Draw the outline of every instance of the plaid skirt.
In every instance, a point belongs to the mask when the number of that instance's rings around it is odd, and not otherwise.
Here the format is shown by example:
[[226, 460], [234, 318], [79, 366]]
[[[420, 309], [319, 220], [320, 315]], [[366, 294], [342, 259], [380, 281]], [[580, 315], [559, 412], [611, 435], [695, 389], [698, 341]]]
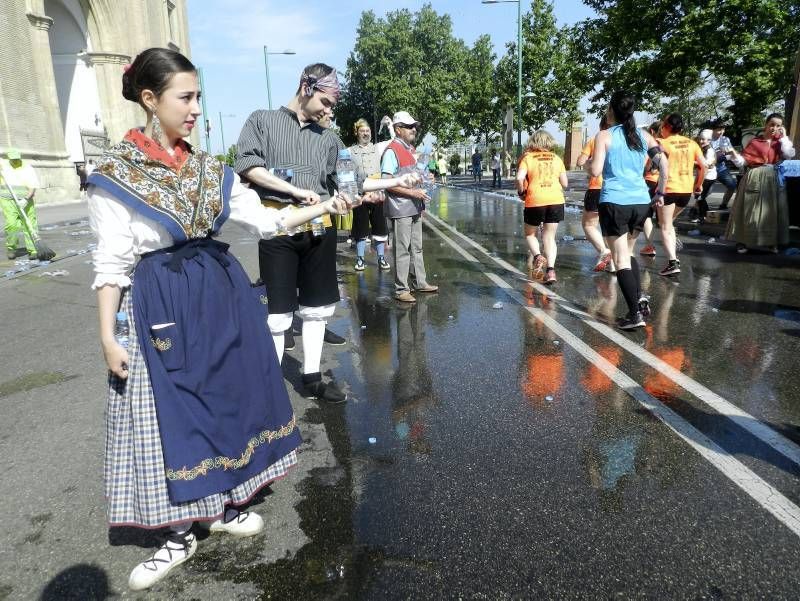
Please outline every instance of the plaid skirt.
[[130, 526], [146, 528], [158, 528], [183, 522], [214, 520], [222, 516], [227, 505], [235, 506], [247, 503], [259, 489], [286, 474], [289, 469], [297, 463], [297, 451], [292, 451], [255, 476], [228, 491], [188, 502], [173, 505], [169, 496], [155, 401], [146, 364], [140, 348], [135, 328], [132, 296], [129, 289], [124, 294], [120, 310], [128, 314], [130, 326], [128, 377], [125, 381], [110, 373], [106, 415], [105, 460], [104, 465], [108, 520], [110, 526]]

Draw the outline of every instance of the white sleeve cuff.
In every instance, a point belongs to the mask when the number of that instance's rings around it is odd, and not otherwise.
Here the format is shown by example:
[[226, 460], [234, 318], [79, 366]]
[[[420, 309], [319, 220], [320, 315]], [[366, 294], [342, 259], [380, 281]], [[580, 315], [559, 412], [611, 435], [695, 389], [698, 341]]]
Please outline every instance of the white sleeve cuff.
[[784, 136], [780, 141], [781, 147], [781, 154], [784, 159], [792, 159], [795, 155], [795, 150], [791, 140], [788, 136]]
[[105, 286], [115, 286], [123, 289], [131, 286], [131, 282], [130, 277], [126, 275], [114, 274], [97, 273], [91, 287], [93, 290], [97, 290]]

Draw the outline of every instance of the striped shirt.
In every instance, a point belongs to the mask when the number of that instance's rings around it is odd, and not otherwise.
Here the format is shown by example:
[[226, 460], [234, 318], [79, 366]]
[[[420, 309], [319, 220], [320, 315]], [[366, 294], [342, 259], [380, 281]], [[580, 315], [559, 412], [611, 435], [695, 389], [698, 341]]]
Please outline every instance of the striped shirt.
[[[321, 126], [315, 122], [301, 124], [296, 113], [283, 106], [276, 110], [259, 110], [252, 113], [244, 125], [238, 141], [235, 171], [240, 174], [253, 167], [276, 168], [289, 168], [293, 170], [292, 184], [298, 188], [311, 190], [317, 193], [323, 202], [329, 198], [334, 188], [336, 164], [339, 149], [344, 148], [344, 144], [334, 132]], [[285, 203], [294, 203], [293, 197], [273, 190], [269, 190], [251, 182], [251, 186], [263, 200], [275, 200]]]

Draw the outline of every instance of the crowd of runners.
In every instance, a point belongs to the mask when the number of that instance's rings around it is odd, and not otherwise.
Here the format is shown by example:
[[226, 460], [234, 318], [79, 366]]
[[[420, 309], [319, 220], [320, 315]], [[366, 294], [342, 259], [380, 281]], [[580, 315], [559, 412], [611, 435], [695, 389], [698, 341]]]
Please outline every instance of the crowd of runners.
[[[643, 232], [646, 242], [637, 254], [655, 257], [654, 232], [658, 229], [666, 263], [657, 273], [666, 277], [676, 277], [682, 269], [678, 253], [682, 247], [674, 226], [675, 219], [695, 200], [695, 223], [703, 224], [709, 211], [707, 199], [713, 184], [718, 182], [726, 188], [719, 210], [726, 210], [736, 194], [726, 234], [741, 254], [756, 246], [775, 252], [788, 242], [789, 220], [785, 191], [779, 180], [798, 169], [797, 161], [785, 162], [796, 154], [783, 126], [783, 117], [775, 112], [767, 117], [762, 131], [751, 139], [740, 154], [725, 135], [725, 123], [719, 119], [709, 123], [694, 139], [686, 136], [684, 118], [678, 113], [671, 113], [644, 129], [635, 125], [636, 98], [631, 93], [619, 92], [613, 94], [597, 135], [586, 143], [576, 164], [590, 173], [582, 217], [583, 232], [598, 254], [593, 270], [615, 273], [629, 312], [617, 321], [622, 330], [643, 327], [650, 312], [649, 299], [641, 293], [636, 248], [637, 237]], [[530, 277], [549, 285], [557, 281], [555, 266], [557, 252], [556, 233], [559, 223], [564, 220], [565, 190], [568, 184], [564, 162], [552, 151], [556, 140], [542, 129], [531, 136], [518, 167], [516, 182], [518, 195], [524, 199], [525, 236], [528, 245]], [[738, 183], [731, 172], [733, 167], [742, 171]]]

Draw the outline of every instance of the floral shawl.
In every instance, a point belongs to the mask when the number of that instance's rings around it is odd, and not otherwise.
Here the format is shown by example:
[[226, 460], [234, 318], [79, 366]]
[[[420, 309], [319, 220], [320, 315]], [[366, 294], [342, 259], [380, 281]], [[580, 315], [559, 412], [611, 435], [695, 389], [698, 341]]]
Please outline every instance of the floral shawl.
[[188, 144], [181, 141], [172, 157], [159, 144], [148, 138], [138, 128], [128, 132], [122, 141], [106, 151], [93, 173], [89, 177], [87, 182], [108, 191], [127, 206], [165, 227], [176, 243], [196, 238], [202, 238], [216, 233], [227, 219], [230, 211], [229, 203], [234, 177], [233, 171], [205, 152], [195, 150]]

